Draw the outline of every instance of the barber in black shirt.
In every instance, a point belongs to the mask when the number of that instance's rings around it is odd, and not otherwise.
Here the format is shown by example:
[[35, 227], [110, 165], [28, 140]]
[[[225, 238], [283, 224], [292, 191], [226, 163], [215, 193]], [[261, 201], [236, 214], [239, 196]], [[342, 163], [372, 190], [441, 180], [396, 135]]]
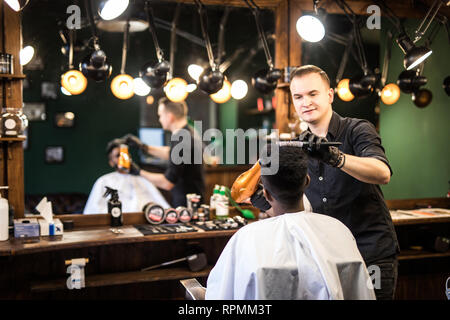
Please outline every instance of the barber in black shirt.
[[[305, 193], [311, 204], [314, 212], [325, 214], [336, 218], [343, 222], [352, 232], [369, 271], [374, 271], [375, 283], [375, 292], [378, 299], [393, 299], [396, 285], [399, 246], [390, 214], [383, 197], [379, 184], [387, 184], [390, 180], [392, 172], [382, 146], [380, 137], [371, 123], [365, 120], [342, 117], [332, 110], [334, 93], [328, 77], [324, 71], [315, 66], [308, 65], [297, 68], [291, 73], [290, 88], [295, 109], [301, 120], [308, 122], [309, 129], [303, 132], [299, 138], [303, 141], [313, 141], [317, 143], [315, 148], [305, 148], [310, 157], [308, 171], [311, 182]], [[320, 147], [321, 141], [337, 141], [343, 144], [338, 147]], [[377, 275], [381, 275], [381, 281], [376, 279]]]
[[[146, 145], [136, 137], [132, 135], [125, 136], [127, 143], [131, 146], [135, 146], [149, 154], [165, 160], [169, 160], [169, 166], [165, 173], [153, 173], [138, 169], [136, 174], [140, 175], [162, 189], [171, 191], [172, 199], [171, 204], [173, 207], [182, 206], [186, 206], [186, 194], [193, 193], [199, 194], [203, 198], [205, 189], [204, 172], [202, 162], [202, 141], [187, 124], [187, 114], [188, 110], [185, 102], [173, 102], [166, 98], [160, 98], [158, 106], [158, 111], [159, 121], [163, 129], [171, 131], [172, 135], [171, 140], [171, 146], [154, 146]], [[137, 171], [132, 170], [131, 174]]]

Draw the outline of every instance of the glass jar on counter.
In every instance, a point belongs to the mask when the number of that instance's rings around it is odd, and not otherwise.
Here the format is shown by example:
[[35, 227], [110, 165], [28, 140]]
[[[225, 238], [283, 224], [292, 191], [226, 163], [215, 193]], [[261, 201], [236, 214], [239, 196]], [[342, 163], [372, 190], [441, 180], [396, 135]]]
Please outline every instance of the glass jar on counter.
[[23, 113], [21, 109], [11, 108], [5, 108], [1, 115], [1, 136], [3, 137], [7, 136], [8, 137], [16, 137], [23, 133], [28, 125], [28, 120]]
[[0, 53], [0, 74], [13, 74], [13, 57], [11, 54], [5, 53]]

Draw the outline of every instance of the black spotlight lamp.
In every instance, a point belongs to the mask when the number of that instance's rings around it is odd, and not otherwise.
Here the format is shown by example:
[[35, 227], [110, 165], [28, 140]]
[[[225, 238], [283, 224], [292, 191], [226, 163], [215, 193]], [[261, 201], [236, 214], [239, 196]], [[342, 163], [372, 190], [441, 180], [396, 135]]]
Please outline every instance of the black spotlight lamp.
[[203, 4], [200, 0], [194, 0], [197, 6], [200, 19], [201, 28], [205, 44], [207, 51], [209, 62], [210, 67], [204, 70], [199, 77], [198, 82], [198, 86], [201, 90], [210, 95], [215, 93], [219, 91], [223, 86], [225, 78], [219, 67], [215, 62], [213, 53], [211, 45], [208, 34], [206, 30], [207, 22], [207, 18], [205, 10]]
[[396, 40], [397, 43], [401, 49], [405, 54], [403, 62], [405, 69], [410, 70], [416, 67], [432, 54], [432, 50], [423, 46], [417, 47], [414, 43], [409, 37], [406, 33], [401, 33]]
[[85, 76], [98, 82], [106, 80], [111, 74], [112, 70], [112, 66], [108, 63], [107, 58], [105, 52], [101, 49], [99, 45], [99, 41], [89, 0], [85, 0], [85, 5], [88, 17], [89, 17], [91, 27], [93, 36], [93, 41], [94, 51], [83, 59], [80, 64], [80, 70], [83, 74]]
[[427, 78], [425, 77], [426, 76], [418, 75], [417, 71], [411, 70], [406, 70], [402, 72], [401, 72], [399, 76], [397, 81], [397, 85], [399, 86], [401, 91], [405, 93], [410, 93], [417, 92], [421, 86], [425, 85], [427, 82]]
[[443, 86], [444, 90], [449, 97], [450, 95], [450, 76], [448, 76], [444, 79], [443, 84]]
[[277, 81], [281, 78], [282, 74], [281, 70], [274, 67], [273, 61], [268, 47], [267, 40], [264, 34], [262, 26], [259, 18], [260, 12], [259, 7], [255, 4], [253, 0], [244, 0], [247, 5], [250, 9], [254, 15], [260, 39], [263, 45], [264, 50], [268, 66], [268, 69], [264, 69], [257, 72], [252, 78], [252, 84], [256, 90], [264, 94], [267, 94], [273, 91], [277, 86]]
[[424, 108], [428, 106], [431, 103], [432, 99], [432, 93], [430, 90], [426, 89], [423, 88], [418, 90], [412, 94], [412, 99], [415, 105], [420, 108]]
[[149, 6], [149, 1], [145, 1], [145, 10], [147, 14], [148, 23], [148, 27], [152, 36], [153, 41], [155, 48], [158, 61], [156, 63], [153, 61], [146, 62], [141, 68], [139, 72], [139, 75], [146, 84], [152, 88], [161, 88], [165, 83], [167, 79], [167, 75], [170, 70], [170, 63], [164, 59], [164, 55], [162, 50], [159, 45], [156, 33], [152, 8]]

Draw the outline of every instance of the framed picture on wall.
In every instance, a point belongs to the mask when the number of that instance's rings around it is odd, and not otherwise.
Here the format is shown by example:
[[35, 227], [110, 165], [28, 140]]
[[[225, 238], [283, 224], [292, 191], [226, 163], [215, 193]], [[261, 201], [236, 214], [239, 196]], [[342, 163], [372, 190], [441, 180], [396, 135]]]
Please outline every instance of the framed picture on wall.
[[36, 103], [30, 102], [26, 102], [24, 103], [23, 112], [29, 121], [45, 121], [46, 119], [46, 108], [45, 103], [37, 102]]
[[69, 128], [74, 127], [75, 121], [75, 114], [72, 112], [56, 112], [54, 118], [54, 123], [56, 127], [67, 128]]
[[62, 146], [47, 146], [45, 149], [45, 162], [51, 164], [55, 164], [64, 162], [64, 147]]

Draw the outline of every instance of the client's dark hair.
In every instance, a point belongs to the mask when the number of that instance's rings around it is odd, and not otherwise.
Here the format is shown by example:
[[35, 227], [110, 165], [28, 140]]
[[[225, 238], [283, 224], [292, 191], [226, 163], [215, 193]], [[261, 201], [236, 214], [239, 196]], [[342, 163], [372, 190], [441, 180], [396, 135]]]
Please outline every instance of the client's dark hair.
[[[308, 163], [307, 156], [301, 148], [292, 146], [279, 146], [279, 169], [277, 173], [272, 175], [261, 175], [261, 180], [265, 189], [278, 201], [282, 204], [290, 206], [291, 205], [295, 205], [303, 195], [306, 183], [307, 169]], [[272, 159], [271, 150], [271, 144], [267, 143], [267, 153]]]
[[109, 158], [109, 155], [115, 147], [120, 147], [121, 144], [125, 144], [125, 140], [121, 138], [117, 138], [108, 142], [106, 149], [105, 148], [106, 153], [108, 156]]

